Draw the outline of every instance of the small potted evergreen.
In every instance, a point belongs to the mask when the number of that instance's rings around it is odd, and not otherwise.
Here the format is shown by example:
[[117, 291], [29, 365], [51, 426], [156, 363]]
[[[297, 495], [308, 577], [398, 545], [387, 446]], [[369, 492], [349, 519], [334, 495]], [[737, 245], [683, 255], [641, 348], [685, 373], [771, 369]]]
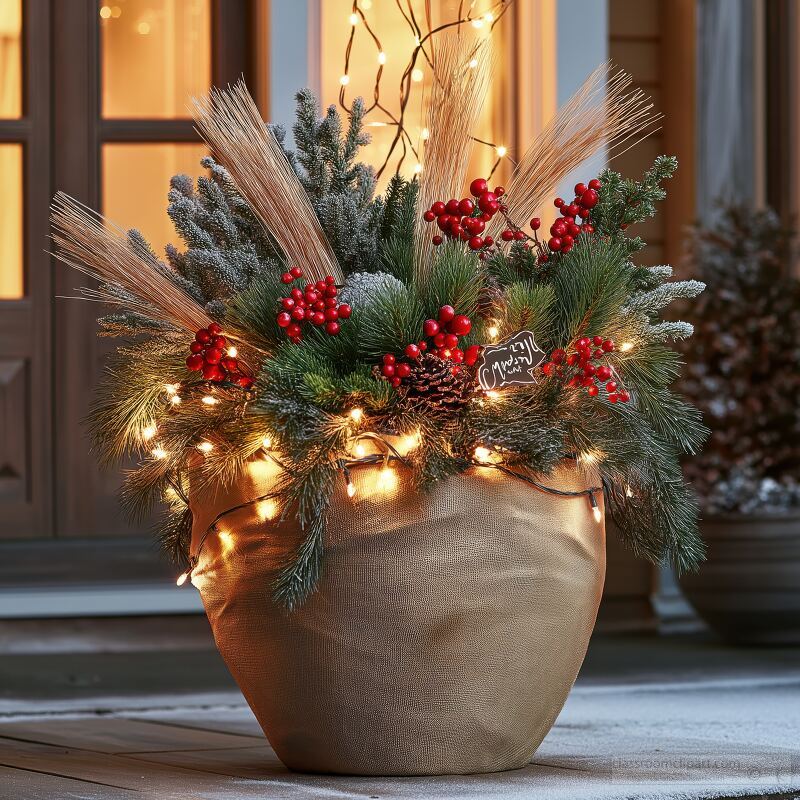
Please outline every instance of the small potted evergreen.
[[704, 518], [703, 530], [709, 549], [709, 558], [698, 573], [684, 575], [681, 581], [686, 596], [710, 626], [729, 640], [750, 643], [800, 643], [800, 281], [791, 275], [793, 237], [772, 212], [729, 207], [712, 229], [696, 229], [690, 245], [691, 271], [711, 287], [693, 307], [696, 335], [684, 345], [687, 365], [683, 389], [689, 400], [701, 409], [712, 433], [700, 457], [686, 463], [685, 472], [697, 489]]

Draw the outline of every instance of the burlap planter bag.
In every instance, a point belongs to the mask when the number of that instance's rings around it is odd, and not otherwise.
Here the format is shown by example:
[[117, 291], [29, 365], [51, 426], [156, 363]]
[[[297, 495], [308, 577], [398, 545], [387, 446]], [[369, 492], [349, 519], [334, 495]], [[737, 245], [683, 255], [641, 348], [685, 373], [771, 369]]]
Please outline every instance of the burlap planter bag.
[[[224, 515], [203, 543], [191, 580], [200, 592], [220, 652], [280, 760], [292, 770], [363, 775], [423, 775], [481, 773], [524, 767], [558, 716], [583, 661], [601, 597], [605, 570], [604, 526], [594, 519], [587, 496], [554, 496], [492, 469], [480, 467], [438, 483], [428, 495], [413, 492], [404, 467], [396, 467], [396, 485], [387, 486], [379, 465], [352, 469], [355, 498], [348, 498], [343, 480], [332, 501], [327, 525], [325, 567], [319, 586], [302, 607], [289, 613], [270, 599], [275, 572], [298, 542], [297, 526], [270, 522], [275, 510], [269, 502], [249, 505]], [[267, 493], [279, 468], [267, 461], [251, 463], [250, 477], [229, 491], [192, 497], [194, 555], [211, 523], [220, 513]], [[559, 490], [580, 491], [598, 484], [598, 478], [567, 463], [541, 481]]]

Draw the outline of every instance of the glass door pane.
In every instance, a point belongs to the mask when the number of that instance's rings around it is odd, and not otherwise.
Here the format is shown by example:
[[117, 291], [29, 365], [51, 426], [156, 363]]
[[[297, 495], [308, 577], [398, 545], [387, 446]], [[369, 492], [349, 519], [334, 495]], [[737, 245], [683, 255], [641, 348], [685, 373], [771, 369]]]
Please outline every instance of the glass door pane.
[[0, 144], [0, 197], [2, 197], [2, 213], [0, 213], [0, 299], [20, 299], [24, 294], [23, 233], [23, 147], [19, 144]]
[[211, 80], [211, 21], [210, 0], [113, 0], [99, 3], [102, 68], [102, 115], [107, 118], [186, 118], [190, 116], [187, 106], [191, 97], [204, 93], [209, 89]]
[[0, 0], [0, 118], [19, 118], [22, 112], [21, 41], [22, 12], [20, 0]]
[[184, 173], [193, 177], [203, 172], [200, 161], [207, 153], [206, 145], [186, 143], [117, 143], [104, 145], [102, 151], [102, 180], [103, 212], [111, 221], [126, 229], [136, 228], [144, 235], [160, 258], [164, 258], [164, 248], [167, 243], [176, 243], [177, 237], [167, 212], [169, 181], [174, 174]]

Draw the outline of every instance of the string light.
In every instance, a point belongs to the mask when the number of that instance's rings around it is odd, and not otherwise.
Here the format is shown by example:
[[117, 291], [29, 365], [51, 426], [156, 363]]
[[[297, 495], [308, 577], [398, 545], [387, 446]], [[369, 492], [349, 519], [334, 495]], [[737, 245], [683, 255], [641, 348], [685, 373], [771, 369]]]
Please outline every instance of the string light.
[[264, 437], [261, 444], [263, 449], [268, 450], [271, 448], [272, 444], [271, 439], [268, 437]]
[[177, 587], [183, 586], [188, 580], [190, 575], [190, 571], [188, 571], [183, 573], [177, 578], [176, 583]]
[[175, 394], [170, 397], [170, 403], [174, 405], [178, 405], [182, 402], [182, 398], [179, 395]]
[[423, 168], [421, 163], [417, 163], [414, 168], [414, 172], [417, 174], [421, 173]]
[[346, 490], [349, 497], [352, 498], [356, 493], [356, 489], [353, 483], [352, 483], [348, 477], [346, 480]]
[[214, 406], [219, 402], [218, 399], [210, 395], [205, 395], [202, 399], [202, 403], [208, 406]]
[[234, 358], [238, 356], [238, 349], [234, 346], [232, 346], [227, 349], [227, 355], [230, 357]]
[[430, 136], [430, 132], [428, 128], [426, 127], [422, 129], [421, 133], [421, 137], [424, 141], [428, 140]]
[[597, 502], [594, 492], [589, 491], [589, 499], [592, 510], [593, 516], [596, 522], [599, 523], [602, 521], [602, 513]]
[[358, 443], [354, 449], [355, 454], [358, 458], [362, 458], [366, 455], [366, 450], [362, 444]]
[[505, 157], [507, 154], [507, 149], [505, 146], [501, 145], [496, 148], [496, 152], [498, 157], [501, 158]]
[[160, 446], [156, 446], [151, 452], [154, 458], [161, 460], [165, 458], [168, 454], [166, 450]]
[[398, 451], [403, 455], [408, 453], [419, 445], [421, 438], [421, 434], [419, 430], [414, 433], [402, 437], [398, 445]]
[[157, 431], [157, 427], [155, 424], [151, 424], [141, 429], [141, 437], [144, 441], [148, 441], [156, 435]]
[[211, 442], [207, 441], [203, 441], [197, 445], [197, 449], [203, 453], [207, 453], [211, 452], [214, 448], [214, 446]]
[[487, 330], [487, 334], [492, 340], [496, 340], [499, 335], [499, 328], [495, 325], [491, 325]]
[[488, 448], [481, 446], [477, 446], [474, 451], [474, 456], [476, 460], [480, 462], [485, 463], [489, 462], [491, 458], [491, 452]]
[[273, 519], [277, 515], [278, 507], [276, 501], [270, 498], [259, 501], [256, 505], [256, 512], [261, 522]]
[[179, 384], [168, 384], [170, 383], [164, 385], [164, 389], [169, 396], [173, 396], [177, 394], [179, 388]]
[[634, 344], [630, 342], [624, 342], [622, 343], [621, 343], [619, 348], [621, 352], [627, 352], [634, 348]]
[[363, 416], [363, 410], [360, 408], [354, 408], [350, 410], [349, 415], [353, 422], [359, 423]]
[[391, 492], [397, 487], [398, 479], [396, 471], [387, 465], [384, 465], [380, 471], [378, 479], [378, 488], [385, 493]]
[[625, 496], [628, 498], [633, 498], [634, 494], [629, 484], [628, 486], [626, 486]]
[[496, 390], [489, 390], [485, 393], [487, 398], [494, 400], [499, 398], [500, 397], [500, 393]]
[[[340, 78], [339, 104], [348, 114], [352, 109], [346, 101], [345, 87], [349, 84], [350, 63], [356, 31], [363, 28], [376, 48], [378, 64], [372, 94], [373, 101], [366, 109], [367, 114], [377, 109], [387, 117], [386, 125], [392, 126], [396, 129], [383, 161], [376, 171], [378, 179], [389, 166], [401, 168], [407, 157], [415, 158], [415, 163], [421, 160], [416, 143], [406, 125], [405, 115], [409, 104], [414, 98], [414, 92], [410, 91], [411, 84], [421, 83], [424, 77], [423, 70], [416, 65], [423, 61], [433, 67], [433, 39], [447, 30], [470, 24], [477, 28], [486, 28], [488, 33], [500, 20], [512, 4], [506, 0], [496, 0], [489, 11], [477, 17], [472, 16], [475, 3], [459, 4], [459, 9], [466, 5], [465, 9], [447, 21], [434, 23], [426, 17], [427, 29], [409, 3], [407, 10], [401, 9], [403, 21], [407, 24], [413, 40], [413, 48], [404, 68], [400, 73], [399, 100], [399, 111], [390, 110], [384, 103], [381, 91], [387, 54], [375, 29], [363, 12], [373, 7], [373, 0], [354, 0], [350, 17], [350, 32], [345, 45], [343, 74]], [[476, 57], [469, 61], [470, 68], [475, 69], [479, 63]], [[496, 148], [494, 143], [473, 139], [480, 144]], [[398, 150], [401, 151], [398, 164], [394, 156]]]

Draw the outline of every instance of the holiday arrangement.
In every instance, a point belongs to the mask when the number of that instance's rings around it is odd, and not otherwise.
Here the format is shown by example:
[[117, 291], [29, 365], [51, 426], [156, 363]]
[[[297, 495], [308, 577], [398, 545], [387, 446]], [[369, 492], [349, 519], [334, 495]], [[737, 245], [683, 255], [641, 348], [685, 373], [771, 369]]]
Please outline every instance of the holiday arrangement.
[[583, 492], [589, 512], [601, 523], [600, 496], [630, 548], [653, 561], [670, 560], [680, 569], [693, 568], [703, 556], [693, 495], [682, 477], [680, 458], [698, 451], [706, 432], [698, 412], [671, 390], [682, 361], [670, 342], [690, 336], [692, 325], [661, 319], [662, 309], [678, 298], [694, 298], [705, 287], [697, 281], [672, 281], [670, 268], [638, 266], [637, 254], [645, 245], [632, 227], [653, 215], [677, 161], [661, 155], [639, 181], [606, 169], [559, 198], [555, 189], [580, 162], [605, 147], [612, 154], [644, 135], [655, 120], [649, 104], [626, 75], [601, 67], [534, 141], [505, 187], [487, 177], [468, 175], [470, 136], [488, 80], [488, 59], [442, 46], [432, 93], [422, 171], [411, 181], [396, 175], [378, 197], [374, 170], [357, 159], [364, 143], [363, 104], [355, 102], [346, 120], [332, 106], [321, 120], [311, 93], [298, 93], [293, 151], [285, 147], [284, 131], [266, 126], [242, 85], [194, 102], [196, 123], [212, 152], [196, 185], [184, 175], [172, 178], [168, 212], [185, 247], [168, 247], [163, 261], [136, 230], [122, 231], [63, 194], [54, 201], [55, 240], [60, 258], [98, 280], [84, 295], [115, 307], [100, 320], [101, 334], [126, 338], [111, 358], [90, 419], [96, 451], [107, 461], [133, 455], [139, 464], [128, 474], [123, 501], [135, 513], [166, 502], [163, 543], [192, 570], [190, 493], [234, 484], [255, 459], [278, 465], [281, 475], [267, 493], [247, 500], [264, 508], [264, 537], [274, 522], [293, 518], [303, 531], [301, 543], [283, 565], [271, 589], [277, 602], [294, 609], [305, 603], [324, 573], [326, 522], [332, 494], [344, 485], [354, 504], [361, 501], [351, 475], [364, 464], [381, 469], [376, 493], [396, 493], [398, 469], [411, 475], [412, 491], [423, 493], [457, 475], [482, 470], [548, 490], [548, 476], [564, 461], [599, 472], [603, 483]]

